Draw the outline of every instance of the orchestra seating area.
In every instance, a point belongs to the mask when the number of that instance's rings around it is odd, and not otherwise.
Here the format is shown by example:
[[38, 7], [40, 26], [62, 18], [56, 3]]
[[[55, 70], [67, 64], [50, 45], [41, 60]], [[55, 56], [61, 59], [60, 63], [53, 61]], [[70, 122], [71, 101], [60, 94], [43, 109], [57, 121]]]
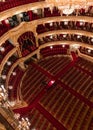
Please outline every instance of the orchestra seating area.
[[46, 81], [47, 82], [48, 81], [48, 77], [47, 77], [42, 73], [31, 65], [30, 65], [28, 70], [26, 71], [26, 75], [23, 79], [21, 90], [23, 97], [24, 100], [29, 104], [31, 104], [35, 99], [40, 92], [44, 89], [43, 82]]
[[60, 76], [61, 81], [65, 83], [67, 85], [73, 89], [77, 92], [79, 93], [90, 100], [91, 101], [93, 102], [93, 95], [92, 97], [93, 93], [93, 88], [92, 90], [93, 82], [93, 78], [89, 75], [83, 72], [77, 68], [73, 67], [69, 69], [64, 75], [64, 77], [62, 74], [62, 79]]
[[[56, 128], [52, 125], [54, 124], [52, 124], [47, 120], [49, 119], [46, 119], [44, 115], [41, 113], [40, 112], [38, 109], [34, 108], [31, 112], [29, 112], [27, 116], [28, 116], [32, 124], [30, 128], [32, 129], [36, 129], [49, 130], [56, 130]], [[38, 123], [37, 121], [38, 118]], [[35, 116], [34, 117], [34, 115], [35, 115]]]
[[56, 58], [56, 55], [54, 58], [53, 56], [48, 58], [47, 57], [45, 61], [44, 59], [39, 61], [38, 63], [41, 67], [49, 72], [53, 75], [55, 75], [61, 70], [65, 68], [71, 61], [71, 59], [70, 58], [66, 56], [62, 57], [59, 55], [60, 56]]
[[[39, 121], [43, 118], [36, 118], [36, 116], [33, 117], [33, 113], [43, 114], [43, 116], [47, 119], [57, 128], [56, 123], [50, 120], [55, 119], [55, 122], [57, 122], [64, 127], [66, 128], [62, 129], [63, 130], [67, 129], [68, 130], [70, 129], [75, 130], [92, 130], [93, 126], [92, 125], [93, 118], [92, 117], [93, 111], [92, 107], [93, 99], [93, 87], [92, 89], [93, 83], [93, 79], [87, 72], [92, 69], [91, 66], [93, 65], [92, 61], [89, 67], [88, 65], [89, 61], [79, 57], [78, 58], [73, 65], [74, 66], [69, 66], [65, 72], [66, 73], [62, 73], [66, 67], [67, 66], [71, 63], [71, 59], [70, 57], [62, 56], [58, 55], [60, 56], [49, 56], [40, 60], [41, 61], [35, 62], [31, 61], [24, 77], [22, 85], [22, 94], [25, 101], [30, 105], [34, 103], [35, 104], [30, 111], [31, 116], [28, 117], [31, 119], [32, 124], [31, 129], [33, 127], [38, 128], [43, 127], [41, 121]], [[56, 84], [46, 89], [45, 85], [47, 85], [51, 78], [54, 79]], [[39, 99], [39, 96], [43, 89], [47, 90], [40, 97]], [[49, 130], [53, 130], [55, 129], [51, 127], [47, 128]], [[43, 80], [45, 83], [42, 84]], [[48, 73], [50, 76], [46, 75]], [[39, 113], [35, 111], [39, 111], [40, 113]], [[83, 65], [83, 69], [82, 71], [82, 67]], [[77, 67], [79, 66], [80, 68]], [[87, 70], [86, 68], [87, 65]], [[74, 95], [73, 93], [74, 90]]]
[[[44, 95], [41, 100], [40, 103], [44, 108], [47, 111], [61, 123], [69, 130], [69, 129], [76, 130], [87, 130], [88, 128], [92, 130], [91, 127], [92, 116], [93, 110], [90, 108], [85, 104], [74, 96], [69, 93], [69, 92], [65, 90], [60, 86], [59, 85], [57, 86], [49, 91], [49, 92]], [[91, 125], [88, 125], [89, 124]]]

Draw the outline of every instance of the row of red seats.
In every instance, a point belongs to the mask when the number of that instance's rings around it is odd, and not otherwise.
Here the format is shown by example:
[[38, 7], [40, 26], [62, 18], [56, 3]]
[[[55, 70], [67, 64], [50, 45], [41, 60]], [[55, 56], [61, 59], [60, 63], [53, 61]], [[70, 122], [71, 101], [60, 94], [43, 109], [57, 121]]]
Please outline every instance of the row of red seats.
[[61, 54], [67, 54], [67, 48], [63, 48], [62, 45], [58, 47], [56, 47], [52, 46], [48, 47], [45, 48], [40, 50], [41, 55], [45, 57], [47, 56]]
[[[40, 2], [40, 0], [11, 0], [4, 2], [0, 2], [0, 12], [1, 12], [5, 10], [18, 6], [22, 5], [36, 2]], [[41, 0], [43, 1], [45, 0]]]
[[[64, 90], [60, 87], [58, 89], [57, 87], [50, 91], [49, 95], [48, 93], [48, 97], [47, 94], [44, 98], [43, 96], [44, 99], [41, 100], [44, 100], [40, 103], [43, 104], [43, 108], [44, 106], [46, 110], [52, 114], [52, 116], [56, 116], [54, 117], [63, 124], [66, 124], [67, 119], [68, 120], [72, 120], [72, 122], [73, 122], [74, 118], [77, 119], [75, 118], [76, 117], [71, 115], [74, 114], [72, 115], [76, 114], [75, 115], [79, 113], [79, 109], [81, 109], [82, 102], [78, 101], [78, 99], [74, 97], [74, 96], [70, 94], [66, 91]], [[69, 124], [69, 128], [70, 130], [72, 126], [71, 125], [72, 123], [71, 124], [70, 122]], [[68, 125], [64, 125], [67, 127], [68, 129]], [[56, 89], [56, 90], [54, 93], [54, 89]], [[78, 110], [75, 109], [78, 107]], [[78, 106], [76, 107], [73, 106]], [[61, 106], [60, 104], [61, 102]]]
[[33, 66], [35, 65], [31, 66], [33, 64], [31, 63], [30, 63], [29, 67], [26, 73], [27, 74], [24, 78], [22, 84], [21, 90], [22, 92], [23, 98], [29, 105], [32, 101], [33, 103], [33, 101], [44, 88], [42, 85], [42, 82], [43, 80], [47, 80], [46, 76], [37, 69]]
[[86, 129], [86, 126], [85, 123], [86, 125], [89, 120], [89, 124], [88, 127], [89, 125], [88, 130], [92, 130], [93, 126], [93, 125], [92, 121], [93, 123], [93, 118], [91, 118], [92, 114], [92, 108], [89, 108], [86, 115], [85, 116], [85, 117], [82, 123], [81, 124], [80, 130], [81, 129], [82, 130]]

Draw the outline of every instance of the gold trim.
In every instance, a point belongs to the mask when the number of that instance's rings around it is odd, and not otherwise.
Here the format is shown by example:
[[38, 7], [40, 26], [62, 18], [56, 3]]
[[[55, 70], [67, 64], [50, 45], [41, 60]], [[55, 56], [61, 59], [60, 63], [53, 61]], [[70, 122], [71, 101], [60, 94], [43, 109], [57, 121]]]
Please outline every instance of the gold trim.
[[0, 76], [1, 74], [1, 73], [5, 64], [11, 55], [12, 55], [16, 52], [17, 48], [13, 48], [12, 50], [7, 53], [7, 54], [3, 59], [0, 66]]
[[[91, 17], [77, 16], [79, 17], [73, 16], [69, 16], [65, 17], [67, 16], [61, 16], [63, 17], [59, 16], [58, 17], [54, 17], [44, 18], [36, 20], [35, 20], [28, 22], [23, 22], [18, 26], [10, 30], [0, 37], [0, 47], [7, 39], [11, 39], [11, 42], [12, 40], [15, 46], [16, 46], [17, 41], [19, 37], [20, 36], [24, 33], [30, 31], [32, 31], [36, 37], [37, 36], [38, 36], [36, 32], [36, 28], [38, 24], [42, 24], [52, 22], [67, 21], [82, 21], [86, 22], [93, 23], [93, 18]], [[93, 32], [88, 32], [89, 33], [91, 34]], [[85, 30], [85, 35], [87, 32], [87, 30], [86, 32]], [[77, 30], [78, 32], [81, 30]], [[60, 31], [62, 31], [61, 29]]]
[[63, 30], [59, 30], [49, 31], [38, 35], [37, 38], [41, 38], [47, 36], [59, 34], [75, 34], [82, 35], [90, 37], [93, 37], [93, 32], [89, 32], [80, 30], [73, 30], [65, 29], [61, 29]]

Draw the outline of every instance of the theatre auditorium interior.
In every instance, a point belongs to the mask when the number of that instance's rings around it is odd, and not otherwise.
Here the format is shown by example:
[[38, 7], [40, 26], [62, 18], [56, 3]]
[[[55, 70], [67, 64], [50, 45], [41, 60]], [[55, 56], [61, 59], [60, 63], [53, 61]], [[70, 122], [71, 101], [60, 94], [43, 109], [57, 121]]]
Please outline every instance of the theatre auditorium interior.
[[93, 130], [93, 0], [0, 0], [0, 130]]

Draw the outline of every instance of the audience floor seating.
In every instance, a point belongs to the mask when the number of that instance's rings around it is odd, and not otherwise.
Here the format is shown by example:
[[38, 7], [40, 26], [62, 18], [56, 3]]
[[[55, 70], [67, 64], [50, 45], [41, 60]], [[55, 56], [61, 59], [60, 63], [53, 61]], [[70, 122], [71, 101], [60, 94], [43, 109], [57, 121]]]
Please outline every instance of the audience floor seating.
[[[79, 57], [78, 56], [76, 60], [73, 60], [74, 64], [71, 65], [72, 61], [70, 57], [68, 57], [61, 55], [63, 56], [57, 56], [47, 57], [42, 59], [37, 62], [36, 61], [29, 63], [29, 66], [25, 73], [23, 77], [23, 82], [21, 85], [21, 89], [23, 100], [29, 105], [25, 108], [18, 109], [16, 110], [15, 108], [15, 111], [20, 112], [23, 110], [26, 112], [22, 113], [22, 116], [28, 116], [31, 122], [31, 129], [33, 128], [43, 130], [93, 130], [93, 81], [93, 77], [87, 73], [86, 72], [90, 71], [91, 73], [93, 63], [92, 62], [90, 66], [88, 66], [89, 61], [86, 60], [86, 64], [85, 65], [85, 60]], [[51, 80], [55, 80], [55, 85], [54, 85], [47, 89], [45, 87]], [[75, 67], [78, 66], [84, 70], [77, 68], [79, 67]], [[68, 69], [64, 71], [65, 67], [66, 68]], [[42, 95], [39, 97], [40, 93]], [[44, 93], [42, 93], [43, 91], [44, 89]], [[33, 104], [34, 101], [34, 106]]]

